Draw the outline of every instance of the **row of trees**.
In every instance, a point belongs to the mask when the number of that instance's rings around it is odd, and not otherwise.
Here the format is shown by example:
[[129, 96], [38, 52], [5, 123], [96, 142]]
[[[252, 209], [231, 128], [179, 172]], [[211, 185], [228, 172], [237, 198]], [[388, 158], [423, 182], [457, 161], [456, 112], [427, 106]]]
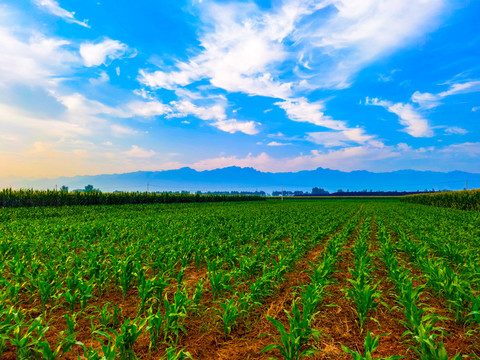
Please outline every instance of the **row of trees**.
[[[317, 196], [328, 195], [331, 193], [322, 188], [317, 187], [313, 187], [311, 193], [306, 192], [302, 191], [283, 191], [283, 196], [307, 196], [311, 195], [312, 196]], [[273, 191], [271, 196], [282, 196], [282, 191]]]

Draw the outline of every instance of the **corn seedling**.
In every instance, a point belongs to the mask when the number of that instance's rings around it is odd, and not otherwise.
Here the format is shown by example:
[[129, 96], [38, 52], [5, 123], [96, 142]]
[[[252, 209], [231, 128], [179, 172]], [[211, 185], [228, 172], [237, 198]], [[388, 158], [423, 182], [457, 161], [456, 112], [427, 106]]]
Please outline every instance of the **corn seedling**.
[[317, 342], [320, 335], [319, 331], [311, 328], [308, 319], [302, 318], [302, 315], [297, 305], [296, 301], [293, 301], [291, 309], [291, 313], [285, 310], [289, 323], [289, 330], [288, 332], [282, 322], [267, 316], [267, 318], [276, 328], [279, 332], [281, 337], [279, 343], [272, 344], [263, 349], [262, 352], [267, 352], [277, 348], [285, 360], [297, 360], [309, 356], [313, 356], [317, 351], [308, 346], [308, 343], [313, 337]]
[[343, 351], [351, 355], [353, 360], [398, 360], [404, 357], [401, 356], [377, 357], [374, 358], [372, 354], [379, 346], [379, 338], [385, 334], [374, 336], [373, 337], [369, 330], [367, 330], [367, 334], [364, 343], [364, 355], [341, 344]]

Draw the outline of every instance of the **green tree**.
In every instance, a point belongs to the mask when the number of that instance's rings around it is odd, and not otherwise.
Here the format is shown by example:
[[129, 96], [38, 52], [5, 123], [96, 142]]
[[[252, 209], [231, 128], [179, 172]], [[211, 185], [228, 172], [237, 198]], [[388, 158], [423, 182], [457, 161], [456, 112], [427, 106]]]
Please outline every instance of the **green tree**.
[[93, 185], [90, 185], [90, 184], [86, 186], [85, 187], [84, 191], [87, 192], [93, 192], [94, 190], [94, 189]]

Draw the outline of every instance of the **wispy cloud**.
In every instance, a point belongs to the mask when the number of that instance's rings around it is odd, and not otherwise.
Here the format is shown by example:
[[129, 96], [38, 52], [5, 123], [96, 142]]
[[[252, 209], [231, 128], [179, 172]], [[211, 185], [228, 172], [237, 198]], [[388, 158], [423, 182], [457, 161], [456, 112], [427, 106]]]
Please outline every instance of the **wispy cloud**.
[[417, 90], [412, 96], [412, 101], [419, 104], [422, 107], [427, 109], [436, 107], [442, 104], [442, 99], [449, 96], [468, 93], [476, 92], [480, 92], [480, 81], [469, 81], [461, 83], [456, 83], [452, 84], [448, 90], [436, 94], [428, 93], [421, 93]]
[[111, 126], [112, 134], [117, 137], [129, 136], [133, 135], [138, 134], [138, 131], [130, 127], [122, 125], [116, 124], [115, 124]]
[[124, 152], [124, 154], [130, 157], [139, 158], [148, 158], [153, 156], [157, 153], [156, 152], [152, 150], [147, 150], [140, 147], [136, 145], [132, 145], [130, 150]]
[[[368, 0], [358, 4], [349, 0], [317, 1], [286, 0], [276, 4], [268, 11], [259, 8], [252, 2], [230, 2], [221, 4], [211, 1], [199, 4], [205, 25], [199, 40], [203, 49], [188, 61], [178, 61], [172, 70], [140, 71], [139, 80], [147, 86], [171, 89], [177, 86], [185, 86], [201, 79], [208, 79], [213, 86], [230, 91], [286, 99], [295, 95], [296, 88], [346, 88], [355, 74], [378, 57], [386, 54], [434, 28], [436, 18], [443, 8], [444, 0], [428, 0], [412, 3], [405, 3], [392, 0]], [[295, 63], [295, 77], [286, 80], [279, 77], [291, 67], [281, 67], [284, 62]]]
[[173, 101], [171, 104], [177, 111], [173, 114], [169, 116], [174, 117], [185, 117], [189, 115], [192, 115], [202, 120], [215, 120], [222, 121], [227, 118], [225, 111], [225, 106], [221, 104], [216, 104], [209, 106], [198, 106], [187, 100], [182, 100], [180, 101]]
[[[16, 28], [0, 25], [0, 47], [2, 53], [0, 57], [0, 84], [24, 84], [30, 86], [39, 85], [45, 87], [50, 87], [55, 85], [67, 76], [71, 75], [74, 69], [80, 66], [80, 60], [78, 54], [70, 48], [70, 42], [64, 39], [46, 36], [40, 33], [26, 29], [20, 34], [15, 33]], [[4, 16], [0, 14], [0, 20], [4, 20]]]
[[54, 15], [62, 18], [68, 22], [74, 23], [82, 26], [88, 28], [90, 27], [87, 20], [80, 21], [75, 18], [75, 13], [64, 9], [59, 5], [57, 1], [53, 0], [33, 0], [35, 4], [43, 9], [48, 12]]
[[445, 130], [445, 133], [451, 135], [464, 135], [468, 133], [469, 132], [465, 129], [455, 126], [451, 127], [447, 127]]
[[320, 126], [336, 130], [342, 130], [346, 128], [346, 122], [334, 120], [331, 117], [324, 114], [324, 104], [320, 102], [311, 103], [305, 98], [299, 98], [299, 99], [276, 102], [275, 104], [284, 110], [289, 118], [294, 121], [311, 123]]
[[344, 88], [349, 86], [354, 75], [364, 67], [380, 57], [388, 54], [418, 37], [435, 28], [438, 16], [444, 8], [445, 2], [441, 0], [428, 0], [417, 2], [404, 2], [392, 0], [368, 0], [360, 2], [345, 0], [336, 0], [324, 3], [330, 5], [331, 16], [326, 19], [312, 18], [305, 21], [295, 33], [295, 37], [303, 57], [309, 59], [309, 69], [301, 69], [300, 73], [308, 77], [308, 82], [314, 86]]
[[171, 113], [172, 111], [171, 107], [160, 102], [156, 100], [150, 101], [134, 101], [130, 102], [127, 106], [128, 110], [132, 116], [150, 117], [157, 116], [165, 115]]
[[360, 128], [355, 128], [342, 131], [334, 131], [316, 132], [312, 132], [308, 133], [307, 140], [319, 145], [326, 147], [344, 147], [351, 146], [353, 143], [364, 144], [368, 142], [374, 146], [384, 146], [380, 141], [374, 141], [374, 136], [366, 135], [364, 130]]
[[[164, 89], [177, 90], [189, 86], [195, 86], [195, 82], [207, 80], [214, 88], [279, 99], [275, 104], [284, 110], [290, 120], [310, 123], [340, 132], [351, 141], [363, 143], [366, 137], [373, 141], [373, 136], [363, 134], [358, 138], [358, 131], [348, 126], [345, 121], [334, 120], [331, 116], [325, 115], [325, 103], [309, 101], [303, 94], [318, 88], [343, 88], [348, 87], [354, 75], [377, 58], [390, 52], [433, 29], [444, 4], [444, 0], [425, 0], [419, 3], [409, 4], [391, 0], [369, 0], [359, 5], [347, 0], [309, 1], [287, 0], [276, 4], [269, 10], [261, 9], [252, 2], [234, 2], [222, 3], [211, 1], [199, 4], [204, 25], [199, 37], [200, 48], [192, 51], [195, 55], [155, 71], [140, 69], [138, 80], [144, 85], [153, 89]], [[420, 130], [412, 122], [419, 123], [420, 118], [412, 119], [412, 113], [407, 105], [406, 109], [392, 108], [404, 114], [402, 120], [411, 134], [430, 136], [428, 129]]]
[[[346, 141], [361, 144], [370, 141], [375, 141], [375, 136], [366, 134], [365, 130], [361, 128], [352, 128], [347, 126], [346, 122], [342, 121], [336, 120], [329, 116], [324, 114], [324, 104], [321, 102], [310, 102], [305, 98], [298, 98], [300, 99], [290, 100], [274, 103], [278, 106], [285, 110], [288, 118], [293, 121], [310, 123], [319, 126], [338, 131], [339, 132], [316, 132], [309, 133], [307, 139], [315, 143], [329, 147], [334, 146], [341, 146], [336, 144], [346, 144]], [[331, 138], [327, 140], [328, 135], [331, 135]]]
[[405, 127], [403, 131], [414, 137], [432, 137], [434, 134], [429, 124], [427, 119], [423, 118], [413, 107], [411, 104], [395, 103], [385, 100], [380, 100], [376, 98], [369, 99], [367, 96], [365, 104], [368, 105], [372, 105], [384, 107], [388, 111], [397, 115], [399, 119], [399, 123]]
[[268, 143], [265, 145], [270, 146], [276, 147], [280, 146], [284, 146], [293, 145], [290, 143], [283, 143], [275, 141], [273, 141]]
[[259, 133], [258, 125], [261, 125], [257, 122], [253, 121], [241, 121], [234, 119], [230, 119], [226, 120], [219, 120], [215, 122], [211, 123], [211, 125], [217, 128], [222, 131], [230, 133], [242, 132], [248, 135], [254, 135]]

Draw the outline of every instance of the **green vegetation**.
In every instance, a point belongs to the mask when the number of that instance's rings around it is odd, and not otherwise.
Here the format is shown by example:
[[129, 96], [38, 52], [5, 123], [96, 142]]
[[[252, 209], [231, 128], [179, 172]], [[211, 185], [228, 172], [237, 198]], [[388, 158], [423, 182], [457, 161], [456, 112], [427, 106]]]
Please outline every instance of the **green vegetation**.
[[215, 359], [227, 355], [233, 359], [260, 358], [292, 359], [320, 358], [331, 348], [337, 349], [332, 358], [375, 359], [457, 359], [464, 355], [480, 355], [480, 290], [479, 213], [382, 200], [304, 200], [167, 204], [145, 204], [117, 206], [21, 207], [0, 209], [0, 359]]
[[114, 193], [103, 193], [88, 185], [83, 192], [76, 191], [70, 192], [63, 190], [58, 191], [54, 190], [44, 190], [46, 191], [24, 189], [20, 190], [5, 189], [0, 191], [0, 207], [28, 207], [51, 206], [95, 205], [112, 205], [135, 204], [174, 203], [209, 202], [255, 201], [265, 200], [264, 197], [249, 195], [207, 195], [176, 193], [118, 192]]
[[429, 205], [440, 207], [445, 207], [463, 210], [480, 210], [480, 190], [466, 190], [462, 191], [443, 192], [428, 194], [409, 195], [401, 198], [401, 200], [405, 202]]

